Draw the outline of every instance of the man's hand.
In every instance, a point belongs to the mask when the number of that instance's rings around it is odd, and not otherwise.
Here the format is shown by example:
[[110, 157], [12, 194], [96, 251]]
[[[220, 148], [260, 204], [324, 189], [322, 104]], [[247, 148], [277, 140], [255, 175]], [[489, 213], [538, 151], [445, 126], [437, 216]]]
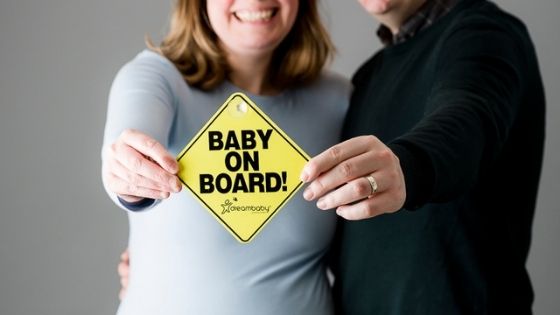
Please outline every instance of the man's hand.
[[336, 208], [337, 214], [349, 220], [357, 220], [369, 218], [385, 213], [392, 213], [402, 208], [406, 198], [406, 192], [404, 178], [398, 158], [387, 146], [374, 136], [359, 136], [338, 144], [317, 155], [306, 164], [300, 176], [302, 181], [310, 183], [304, 192], [303, 197], [308, 201], [317, 200], [317, 207], [324, 210]]
[[119, 292], [119, 298], [121, 301], [124, 297], [127, 291], [129, 280], [129, 252], [127, 248], [121, 255], [120, 257], [120, 261], [118, 265], [118, 273], [120, 280], [121, 288]]

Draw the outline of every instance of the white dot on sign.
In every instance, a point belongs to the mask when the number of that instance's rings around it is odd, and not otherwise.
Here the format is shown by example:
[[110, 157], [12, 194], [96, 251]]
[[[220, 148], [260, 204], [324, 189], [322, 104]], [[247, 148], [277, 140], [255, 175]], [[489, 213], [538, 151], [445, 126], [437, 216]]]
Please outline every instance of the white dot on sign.
[[236, 110], [240, 113], [246, 113], [247, 111], [247, 105], [246, 103], [242, 101], [243, 102], [238, 103], [236, 106]]

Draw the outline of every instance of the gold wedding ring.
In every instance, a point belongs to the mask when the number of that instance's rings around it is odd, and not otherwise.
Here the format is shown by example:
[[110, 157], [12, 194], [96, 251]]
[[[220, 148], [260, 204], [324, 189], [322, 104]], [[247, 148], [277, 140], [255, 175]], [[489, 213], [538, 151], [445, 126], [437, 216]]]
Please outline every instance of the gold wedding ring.
[[369, 196], [367, 197], [371, 197], [378, 189], [378, 186], [376, 181], [374, 177], [370, 175], [366, 177], [366, 178], [370, 184], [371, 188], [371, 192]]

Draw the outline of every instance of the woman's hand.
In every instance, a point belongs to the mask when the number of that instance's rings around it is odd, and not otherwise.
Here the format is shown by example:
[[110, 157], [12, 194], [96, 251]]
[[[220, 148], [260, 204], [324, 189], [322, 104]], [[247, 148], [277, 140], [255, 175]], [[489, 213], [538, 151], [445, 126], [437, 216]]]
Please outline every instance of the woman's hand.
[[117, 194], [126, 201], [131, 202], [139, 201], [144, 198], [163, 199], [170, 197], [170, 193], [179, 192], [182, 187], [180, 182], [176, 175], [179, 169], [178, 164], [174, 157], [170, 155], [160, 143], [145, 134], [135, 130], [128, 129], [123, 131], [116, 141], [110, 146], [105, 159], [103, 170], [103, 177], [108, 189]]
[[335, 145], [310, 160], [305, 166], [301, 174], [301, 180], [310, 183], [304, 192], [304, 198], [309, 201], [318, 199], [317, 207], [324, 210], [336, 208], [337, 214], [349, 220], [357, 220], [369, 218], [385, 213], [395, 212], [403, 207], [406, 197], [406, 192], [404, 178], [398, 158], [387, 146], [374, 136], [360, 136]]

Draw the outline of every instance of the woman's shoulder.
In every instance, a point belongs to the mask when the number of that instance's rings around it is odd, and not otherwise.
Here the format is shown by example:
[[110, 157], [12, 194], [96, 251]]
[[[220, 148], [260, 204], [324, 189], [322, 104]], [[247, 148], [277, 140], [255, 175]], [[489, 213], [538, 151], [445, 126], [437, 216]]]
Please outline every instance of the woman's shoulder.
[[165, 85], [169, 88], [173, 88], [177, 86], [178, 83], [183, 82], [183, 78], [174, 65], [165, 57], [153, 51], [146, 49], [137, 54], [137, 55], [121, 67], [116, 76], [115, 81], [116, 84], [120, 84], [136, 86], [148, 86], [153, 85], [158, 86]]
[[342, 117], [349, 105], [350, 96], [352, 91], [352, 86], [348, 79], [341, 75], [330, 71], [323, 71], [319, 78], [311, 84], [297, 89], [296, 93], [298, 101], [305, 105], [306, 108], [313, 108], [322, 112], [322, 115], [327, 115], [324, 117], [332, 117], [331, 115]]
[[112, 86], [112, 91], [116, 93], [127, 93], [133, 91], [141, 91], [172, 98], [177, 94], [178, 89], [185, 86], [183, 78], [175, 66], [165, 57], [155, 52], [148, 50], [144, 50], [139, 53], [120, 68], [115, 77]]
[[339, 97], [348, 98], [352, 90], [352, 86], [349, 79], [338, 73], [328, 70], [324, 70], [321, 74], [317, 81], [310, 86], [308, 90], [315, 94], [323, 95], [322, 97], [328, 98], [333, 97]]
[[333, 87], [348, 88], [352, 87], [349, 79], [341, 74], [338, 73], [331, 70], [324, 70], [321, 74], [319, 80], [320, 83]]

